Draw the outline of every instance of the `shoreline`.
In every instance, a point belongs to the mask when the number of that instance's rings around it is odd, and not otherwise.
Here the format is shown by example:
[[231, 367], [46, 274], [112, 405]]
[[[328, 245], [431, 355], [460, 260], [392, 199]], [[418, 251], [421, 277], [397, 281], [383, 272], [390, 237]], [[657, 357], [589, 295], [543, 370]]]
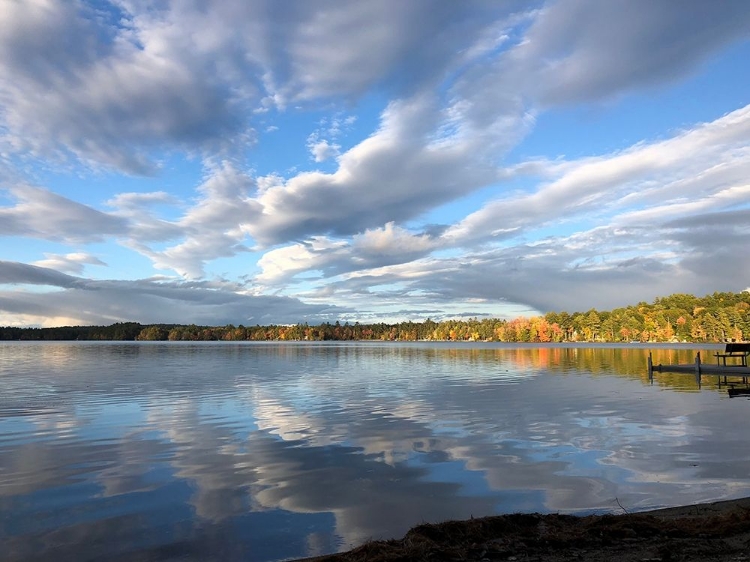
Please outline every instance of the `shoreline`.
[[574, 560], [590, 560], [606, 562], [643, 562], [699, 560], [737, 561], [750, 560], [750, 496], [738, 499], [718, 501], [629, 513], [598, 515], [525, 514], [519, 513], [415, 526], [399, 539], [372, 541], [345, 552], [300, 559], [296, 562], [344, 562], [443, 561], [474, 560], [484, 562], [498, 560], [518, 561], [535, 560], [555, 562]]

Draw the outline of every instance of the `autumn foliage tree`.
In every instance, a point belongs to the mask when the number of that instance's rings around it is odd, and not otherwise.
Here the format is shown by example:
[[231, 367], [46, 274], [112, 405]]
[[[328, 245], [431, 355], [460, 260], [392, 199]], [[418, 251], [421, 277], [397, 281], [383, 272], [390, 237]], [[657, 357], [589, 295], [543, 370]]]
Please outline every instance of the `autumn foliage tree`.
[[487, 341], [533, 343], [579, 342], [713, 342], [750, 340], [750, 291], [738, 293], [714, 293], [701, 298], [686, 294], [676, 294], [656, 299], [650, 304], [643, 302], [630, 306], [607, 311], [592, 309], [582, 312], [553, 311], [541, 316], [506, 319], [492, 318], [436, 321], [364, 324], [339, 321], [310, 326], [306, 323], [290, 325], [245, 326], [241, 325], [209, 326], [163, 324], [143, 325], [136, 323], [120, 323], [109, 326], [71, 326], [55, 328], [0, 328], [0, 340], [76, 340], [205, 341], [319, 341], [340, 340], [423, 341]]

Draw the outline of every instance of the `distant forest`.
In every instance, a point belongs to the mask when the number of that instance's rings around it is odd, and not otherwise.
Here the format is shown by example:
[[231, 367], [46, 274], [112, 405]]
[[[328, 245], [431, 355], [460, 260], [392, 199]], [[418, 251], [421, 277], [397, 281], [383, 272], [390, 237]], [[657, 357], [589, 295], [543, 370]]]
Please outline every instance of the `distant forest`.
[[119, 323], [108, 326], [81, 326], [46, 328], [28, 328], [8, 327], [0, 328], [0, 340], [128, 340], [151, 341], [286, 341], [367, 340], [396, 341], [487, 341], [510, 342], [714, 342], [750, 340], [750, 291], [738, 293], [716, 292], [701, 298], [686, 294], [678, 294], [656, 299], [651, 305], [644, 302], [610, 311], [589, 310], [585, 312], [550, 312], [542, 316], [522, 317], [510, 320], [488, 318], [480, 319], [413, 322], [365, 324], [336, 323], [256, 326], [200, 326], [194, 325]]

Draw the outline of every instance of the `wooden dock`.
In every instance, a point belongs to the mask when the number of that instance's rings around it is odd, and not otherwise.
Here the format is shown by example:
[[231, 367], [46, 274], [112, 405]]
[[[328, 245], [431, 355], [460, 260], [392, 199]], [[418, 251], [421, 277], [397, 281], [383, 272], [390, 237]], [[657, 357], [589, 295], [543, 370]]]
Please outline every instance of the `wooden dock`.
[[649, 379], [653, 381], [653, 374], [656, 372], [661, 373], [665, 372], [672, 373], [686, 373], [694, 375], [700, 387], [702, 375], [713, 375], [718, 377], [718, 381], [721, 386], [722, 383], [727, 385], [740, 384], [748, 385], [750, 381], [750, 369], [744, 361], [740, 364], [732, 365], [722, 365], [702, 362], [700, 352], [697, 352], [694, 364], [672, 364], [664, 365], [662, 364], [654, 365], [652, 359], [651, 353], [649, 353], [648, 362], [648, 369]]

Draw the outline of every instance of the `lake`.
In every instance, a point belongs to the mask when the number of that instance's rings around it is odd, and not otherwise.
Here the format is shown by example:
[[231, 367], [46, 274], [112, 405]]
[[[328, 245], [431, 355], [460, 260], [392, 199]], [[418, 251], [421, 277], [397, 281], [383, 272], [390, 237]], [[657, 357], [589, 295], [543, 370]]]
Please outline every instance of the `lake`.
[[529, 346], [483, 343], [190, 343], [0, 342], [0, 550], [3, 560], [230, 560], [267, 561], [335, 552], [371, 539], [399, 537], [417, 523], [521, 511], [579, 513], [632, 511], [750, 495], [749, 400], [731, 397], [707, 377], [700, 388], [692, 375], [659, 373], [651, 383], [645, 363], [650, 349], [656, 363], [691, 363], [698, 348], [657, 346]]

